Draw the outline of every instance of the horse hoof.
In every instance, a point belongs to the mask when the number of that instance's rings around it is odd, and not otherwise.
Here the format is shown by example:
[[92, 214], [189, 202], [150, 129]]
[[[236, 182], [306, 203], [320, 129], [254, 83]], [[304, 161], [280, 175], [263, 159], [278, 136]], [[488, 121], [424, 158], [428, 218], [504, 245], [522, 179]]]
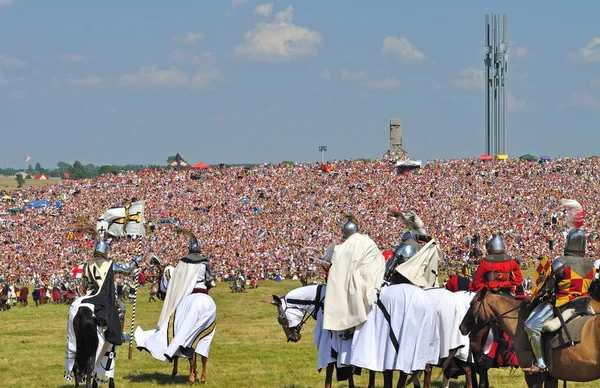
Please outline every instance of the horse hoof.
[[201, 379], [201, 384], [205, 384], [206, 382], [206, 376], [202, 376]]

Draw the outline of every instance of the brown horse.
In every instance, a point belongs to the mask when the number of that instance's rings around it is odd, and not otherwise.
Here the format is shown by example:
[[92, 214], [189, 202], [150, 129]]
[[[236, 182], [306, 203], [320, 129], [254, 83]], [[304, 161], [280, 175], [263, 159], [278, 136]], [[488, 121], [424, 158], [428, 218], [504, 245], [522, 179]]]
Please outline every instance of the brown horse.
[[[190, 373], [188, 381], [189, 385], [193, 385], [196, 380], [198, 380], [197, 359], [197, 353], [193, 351], [193, 357], [189, 358], [190, 368]], [[200, 381], [203, 385], [206, 381], [206, 367], [208, 358], [201, 355], [202, 361], [202, 372]], [[177, 375], [178, 363], [178, 358], [174, 358], [172, 374], [173, 378]]]
[[[469, 309], [460, 326], [461, 332], [465, 335], [475, 328], [481, 328], [481, 323], [490, 324], [494, 321], [513, 339], [520, 368], [532, 367], [534, 361], [533, 353], [528, 348], [529, 341], [523, 325], [534, 307], [527, 303], [504, 296], [489, 293], [484, 288], [473, 300]], [[600, 379], [600, 329], [600, 316], [594, 316], [587, 321], [584, 326], [580, 343], [573, 346], [552, 350], [553, 362], [551, 374], [526, 374], [525, 378], [529, 387], [541, 387], [544, 380], [548, 380], [546, 386], [557, 386], [557, 380], [585, 382]], [[596, 310], [600, 305], [595, 300], [592, 307]]]

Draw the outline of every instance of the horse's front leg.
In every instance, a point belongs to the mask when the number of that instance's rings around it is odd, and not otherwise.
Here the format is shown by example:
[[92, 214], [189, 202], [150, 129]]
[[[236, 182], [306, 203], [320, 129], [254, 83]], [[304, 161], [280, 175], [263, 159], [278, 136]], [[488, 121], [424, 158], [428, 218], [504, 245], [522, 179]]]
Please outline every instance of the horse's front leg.
[[[489, 388], [488, 370], [490, 370], [484, 366], [474, 364], [477, 365], [475, 368], [476, 373], [473, 374], [479, 374], [479, 381], [478, 388]], [[477, 383], [475, 379], [475, 384]]]
[[206, 369], [208, 358], [204, 356], [201, 356], [202, 360], [202, 369], [201, 382], [203, 385], [206, 381]]
[[391, 370], [386, 370], [383, 372], [384, 382], [384, 388], [392, 388], [393, 380], [393, 371]]
[[369, 371], [369, 379], [368, 388], [375, 388], [375, 373], [377, 373], [373, 371]]
[[472, 383], [472, 373], [473, 373], [471, 365], [464, 363], [462, 367], [463, 370], [465, 374], [466, 383], [465, 386], [467, 388], [474, 388], [473, 384]]
[[406, 384], [408, 378], [408, 375], [405, 373], [401, 371], [400, 370], [400, 374], [397, 385], [397, 388], [403, 388], [407, 385]]
[[114, 378], [111, 377], [109, 380], [109, 388], [115, 388]]
[[178, 363], [178, 357], [175, 357], [173, 361], [173, 366], [172, 375], [170, 376], [175, 377], [177, 375]]
[[[430, 388], [431, 384], [432, 370], [432, 366], [429, 364], [427, 364], [424, 371], [424, 388]], [[445, 388], [448, 387], [445, 385], [441, 385]]]
[[411, 375], [410, 380], [415, 388], [420, 388], [420, 382], [419, 380], [421, 375], [421, 371], [416, 371], [418, 372], [415, 372]]
[[325, 384], [325, 388], [331, 388], [332, 386], [332, 379], [334, 367], [334, 363], [329, 363], [331, 364], [328, 364], [326, 369]]
[[193, 385], [195, 381], [195, 373], [196, 357], [197, 355], [194, 351], [193, 354], [191, 358], [189, 359], [190, 367], [190, 372], [188, 380], [189, 385]]
[[354, 382], [353, 375], [351, 372], [348, 378], [348, 388], [355, 388]]

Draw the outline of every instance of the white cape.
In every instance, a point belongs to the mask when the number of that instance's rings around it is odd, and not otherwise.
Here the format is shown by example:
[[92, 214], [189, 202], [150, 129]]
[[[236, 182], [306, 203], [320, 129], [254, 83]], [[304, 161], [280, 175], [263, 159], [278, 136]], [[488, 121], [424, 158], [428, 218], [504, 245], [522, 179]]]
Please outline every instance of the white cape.
[[163, 323], [159, 329], [144, 331], [138, 326], [135, 332], [135, 340], [139, 350], [146, 350], [151, 353], [153, 357], [162, 361], [172, 361], [173, 357], [191, 358], [193, 351], [207, 358], [216, 327], [216, 307], [212, 298], [205, 294], [198, 293], [186, 296], [167, 320]]
[[323, 329], [328, 330], [345, 330], [357, 326], [366, 321], [368, 313], [376, 299], [377, 293], [381, 286], [385, 270], [385, 261], [375, 242], [365, 235], [357, 233], [352, 235], [342, 244], [335, 247], [327, 283], [328, 287], [325, 299]]
[[421, 287], [438, 287], [438, 266], [441, 255], [441, 251], [433, 238], [412, 257], [407, 261], [397, 266], [396, 271], [402, 275], [412, 283]]
[[188, 263], [180, 261], [172, 272], [171, 279], [168, 284], [169, 286], [165, 298], [162, 310], [157, 323], [157, 327], [161, 327], [169, 318], [178, 306], [182, 299], [191, 294], [193, 290], [201, 267], [200, 263]]
[[[400, 370], [406, 373], [423, 370], [427, 364], [436, 364], [439, 356], [439, 336], [436, 330], [435, 311], [429, 306], [430, 302], [424, 291], [420, 288], [409, 284], [387, 286], [381, 291], [380, 298], [381, 302], [391, 317], [391, 325], [385, 318], [384, 314], [377, 304], [371, 310], [365, 323], [357, 328], [353, 338], [351, 360], [352, 365], [374, 371], [381, 372], [385, 370]], [[391, 334], [400, 343], [397, 351], [391, 340]]]

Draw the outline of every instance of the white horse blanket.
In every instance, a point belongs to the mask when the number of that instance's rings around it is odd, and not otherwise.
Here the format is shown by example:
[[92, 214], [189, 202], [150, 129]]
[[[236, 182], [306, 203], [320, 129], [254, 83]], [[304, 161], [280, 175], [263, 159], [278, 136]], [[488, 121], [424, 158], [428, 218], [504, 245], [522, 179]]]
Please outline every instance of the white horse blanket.
[[471, 301], [475, 293], [465, 292], [460, 292], [454, 293], [442, 288], [426, 288], [425, 292], [430, 301], [429, 304], [435, 311], [436, 316], [435, 325], [440, 337], [439, 358], [442, 359], [448, 357], [450, 350], [460, 348], [455, 356], [463, 361], [470, 361], [470, 344], [468, 336], [461, 335], [459, 327], [468, 309]]
[[436, 327], [436, 311], [430, 307], [431, 302], [423, 289], [409, 284], [401, 284], [385, 287], [380, 294], [380, 299], [369, 312], [366, 322], [357, 328], [354, 334], [352, 345], [351, 364], [358, 367], [380, 372], [387, 370], [399, 370], [408, 373], [425, 369], [426, 364], [437, 364], [439, 356], [440, 339]]
[[170, 317], [156, 330], [143, 331], [138, 325], [134, 335], [138, 350], [147, 350], [155, 358], [162, 361], [172, 361], [174, 357], [191, 358], [194, 351], [204, 357], [208, 357], [210, 347], [216, 328], [216, 306], [212, 298], [205, 294], [198, 293], [184, 297]]
[[[95, 359], [95, 366], [94, 373], [100, 381], [104, 381], [110, 378], [114, 378], [114, 373], [116, 353], [116, 346], [106, 341], [104, 335], [103, 328], [97, 325], [98, 341], [99, 341]], [[65, 363], [65, 379], [72, 380], [72, 372], [75, 362], [75, 358], [77, 349], [75, 333], [73, 321], [80, 307], [87, 307], [91, 310], [93, 315], [94, 309], [94, 305], [84, 301], [90, 296], [84, 296], [75, 300], [71, 305], [69, 311], [67, 329], [67, 343]]]

